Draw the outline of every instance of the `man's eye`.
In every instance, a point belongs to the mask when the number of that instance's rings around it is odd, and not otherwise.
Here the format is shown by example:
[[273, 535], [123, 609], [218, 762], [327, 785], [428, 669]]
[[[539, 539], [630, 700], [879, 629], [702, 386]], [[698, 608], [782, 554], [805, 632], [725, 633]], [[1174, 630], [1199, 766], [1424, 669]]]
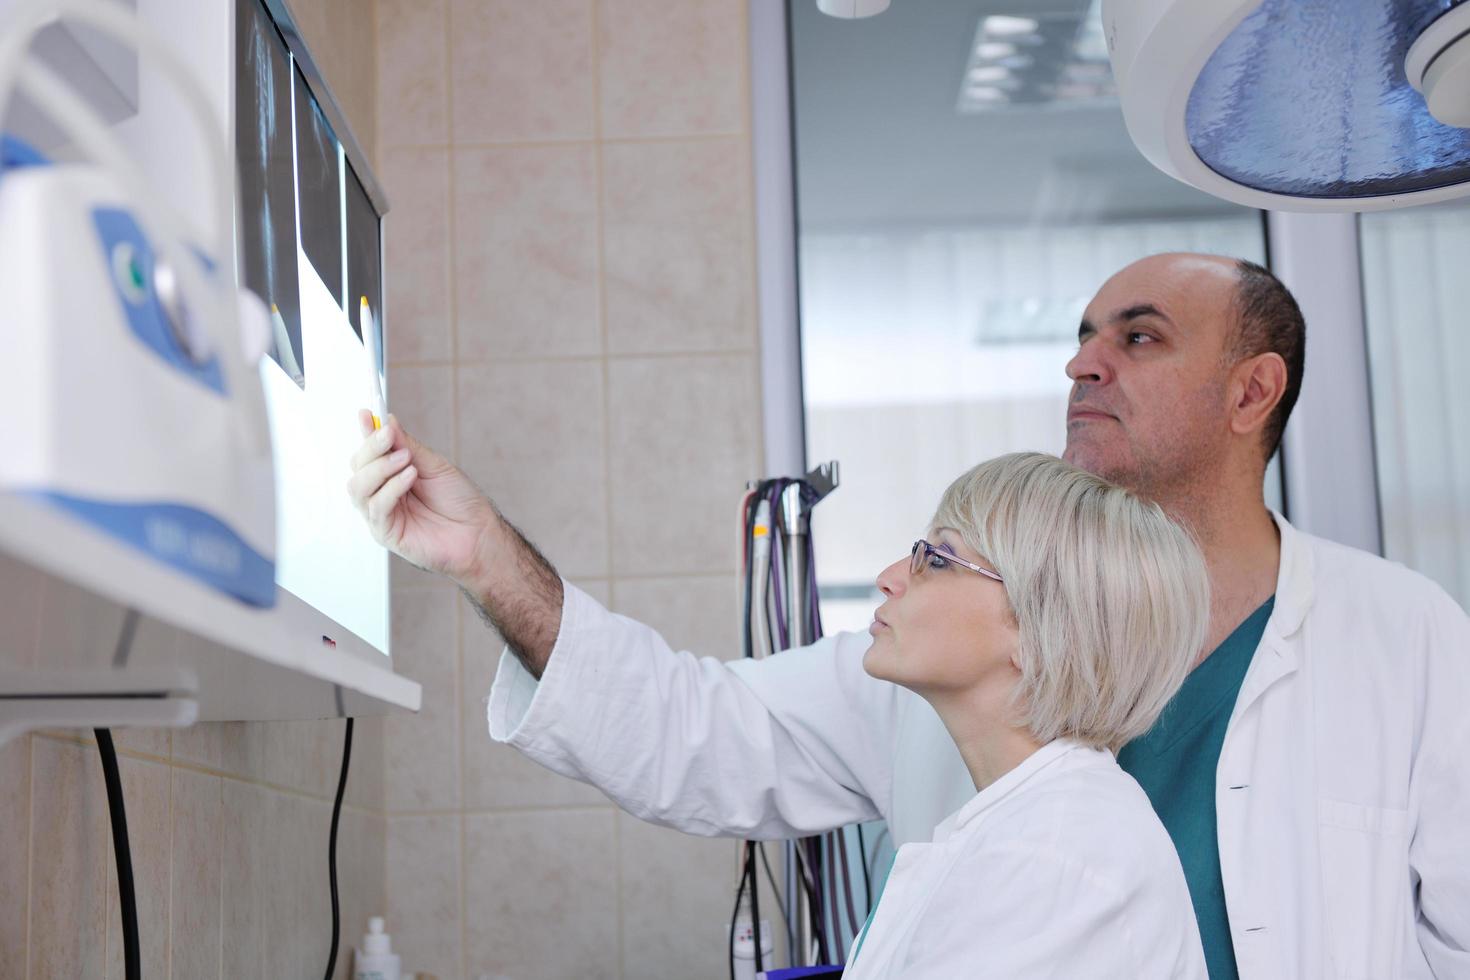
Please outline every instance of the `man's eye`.
[[1143, 344], [1156, 342], [1156, 338], [1149, 334], [1137, 332], [1133, 332], [1128, 335], [1128, 340], [1130, 344]]

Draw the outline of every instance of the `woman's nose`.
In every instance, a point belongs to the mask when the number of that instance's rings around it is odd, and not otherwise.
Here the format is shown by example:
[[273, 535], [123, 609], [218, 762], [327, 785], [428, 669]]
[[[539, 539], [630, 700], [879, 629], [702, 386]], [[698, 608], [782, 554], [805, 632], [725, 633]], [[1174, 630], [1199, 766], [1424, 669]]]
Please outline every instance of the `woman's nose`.
[[882, 570], [877, 578], [876, 583], [881, 592], [886, 596], [893, 597], [901, 595], [906, 587], [908, 575], [908, 559], [901, 559]]

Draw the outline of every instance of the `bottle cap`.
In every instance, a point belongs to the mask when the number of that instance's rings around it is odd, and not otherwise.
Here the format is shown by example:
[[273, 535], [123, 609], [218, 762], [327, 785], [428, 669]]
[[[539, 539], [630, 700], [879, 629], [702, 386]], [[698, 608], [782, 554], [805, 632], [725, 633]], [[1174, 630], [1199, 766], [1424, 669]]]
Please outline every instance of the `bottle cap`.
[[370, 918], [369, 925], [369, 932], [363, 937], [362, 948], [363, 953], [370, 956], [387, 955], [391, 953], [390, 942], [390, 936], [384, 932], [384, 918], [375, 916]]

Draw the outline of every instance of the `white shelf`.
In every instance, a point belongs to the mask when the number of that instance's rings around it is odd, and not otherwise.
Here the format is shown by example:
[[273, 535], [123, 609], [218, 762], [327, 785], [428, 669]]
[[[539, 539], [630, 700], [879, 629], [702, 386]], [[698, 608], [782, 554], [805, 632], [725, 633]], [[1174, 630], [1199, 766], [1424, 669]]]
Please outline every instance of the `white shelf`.
[[[0, 645], [0, 694], [44, 688], [49, 695], [98, 695], [100, 679], [170, 670], [182, 681], [173, 688], [198, 702], [198, 720], [284, 720], [380, 714], [396, 709], [419, 710], [421, 685], [393, 672], [389, 658], [351, 633], [339, 629], [328, 633], [335, 646], [323, 641], [325, 618], [293, 595], [278, 589], [276, 608], [251, 608], [40, 502], [0, 492], [0, 551], [21, 564], [11, 574], [32, 578], [0, 598]], [[113, 664], [116, 643], [129, 607], [143, 616], [125, 666]], [[49, 604], [42, 599], [47, 590], [55, 593]]]

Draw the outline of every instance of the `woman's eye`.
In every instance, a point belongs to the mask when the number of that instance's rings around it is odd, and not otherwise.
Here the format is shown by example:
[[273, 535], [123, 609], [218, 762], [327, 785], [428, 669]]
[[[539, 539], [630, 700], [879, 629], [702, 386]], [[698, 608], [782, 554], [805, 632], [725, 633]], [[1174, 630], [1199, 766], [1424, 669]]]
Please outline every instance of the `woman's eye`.
[[949, 563], [946, 559], [937, 554], [931, 553], [929, 557], [929, 567], [933, 569], [943, 569], [947, 567]]

